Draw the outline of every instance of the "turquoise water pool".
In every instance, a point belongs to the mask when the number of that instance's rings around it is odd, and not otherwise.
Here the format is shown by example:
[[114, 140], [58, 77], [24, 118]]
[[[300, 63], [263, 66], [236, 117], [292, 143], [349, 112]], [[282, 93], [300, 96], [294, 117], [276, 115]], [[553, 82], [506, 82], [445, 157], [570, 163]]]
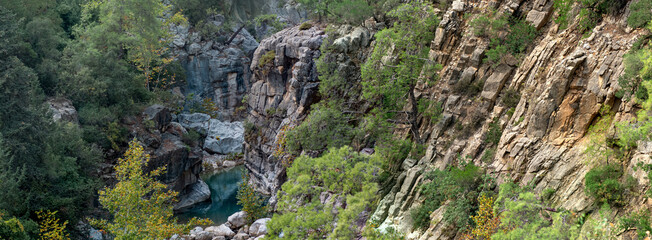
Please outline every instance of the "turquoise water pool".
[[198, 204], [188, 210], [177, 215], [181, 221], [186, 221], [193, 217], [208, 218], [213, 220], [214, 224], [218, 225], [226, 222], [228, 217], [234, 213], [240, 211], [241, 207], [237, 203], [236, 195], [237, 193], [238, 187], [242, 180], [242, 176], [241, 175], [244, 168], [243, 166], [239, 166], [232, 169], [204, 177], [202, 178], [208, 185], [211, 190], [211, 202], [207, 202]]

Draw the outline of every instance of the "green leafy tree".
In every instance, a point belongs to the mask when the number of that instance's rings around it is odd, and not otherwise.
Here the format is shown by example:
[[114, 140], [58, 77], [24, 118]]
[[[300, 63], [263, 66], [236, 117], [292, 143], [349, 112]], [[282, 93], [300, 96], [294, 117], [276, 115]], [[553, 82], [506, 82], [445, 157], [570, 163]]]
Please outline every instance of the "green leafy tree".
[[502, 240], [523, 239], [527, 240], [544, 239], [556, 240], [569, 239], [576, 234], [577, 229], [573, 226], [570, 213], [565, 211], [551, 208], [547, 206], [543, 205], [543, 201], [536, 196], [529, 187], [521, 187], [513, 183], [505, 183], [500, 186], [499, 194], [494, 203], [494, 214], [500, 217], [500, 221], [499, 230], [491, 236], [491, 239]]
[[158, 66], [170, 64], [172, 58], [165, 55], [168, 43], [172, 37], [169, 28], [170, 24], [187, 24], [185, 19], [180, 13], [172, 14], [169, 6], [158, 0], [108, 0], [104, 1], [91, 1], [85, 7], [87, 11], [98, 11], [98, 24], [94, 24], [88, 29], [90, 37], [99, 37], [107, 43], [106, 47], [113, 47], [122, 54], [126, 55], [126, 59], [131, 62], [143, 73], [148, 87], [153, 75]]
[[625, 186], [621, 183], [620, 179], [624, 174], [621, 166], [614, 164], [609, 164], [607, 165], [602, 165], [591, 169], [585, 176], [585, 191], [591, 196], [600, 204], [622, 205], [625, 197]]
[[0, 196], [0, 208], [6, 209], [8, 215], [26, 219], [37, 210], [44, 209], [58, 211], [64, 221], [75, 222], [87, 211], [89, 202], [97, 186], [91, 175], [101, 154], [81, 139], [81, 133], [77, 126], [61, 123], [53, 123], [44, 104], [45, 97], [38, 81], [38, 74], [21, 60], [22, 52], [31, 49], [22, 39], [24, 32], [19, 27], [19, 22], [14, 14], [0, 6], [0, 37], [2, 44], [0, 48], [0, 99], [0, 134], [6, 139], [12, 139], [1, 144], [2, 154], [0, 165], [0, 185], [15, 190]]
[[305, 121], [295, 128], [287, 132], [286, 145], [288, 150], [297, 152], [303, 149], [317, 151], [322, 151], [328, 148], [333, 147], [338, 148], [350, 143], [355, 130], [348, 124], [348, 118], [339, 111], [333, 108], [327, 107], [318, 107], [312, 111]]
[[[373, 158], [362, 156], [348, 147], [337, 148], [333, 148], [322, 157], [312, 158], [304, 155], [294, 160], [293, 165], [287, 169], [288, 181], [282, 185], [282, 190], [278, 194], [277, 212], [268, 224], [269, 232], [266, 236], [270, 239], [352, 239], [359, 234], [358, 226], [354, 223], [367, 219], [360, 219], [360, 214], [367, 209], [371, 208], [373, 203], [377, 198], [378, 185], [375, 181], [375, 174], [379, 169], [379, 163]], [[283, 238], [278, 236], [283, 232]]]
[[195, 226], [209, 224], [210, 221], [193, 218], [185, 224], [178, 224], [173, 216], [173, 206], [171, 205], [178, 193], [168, 189], [165, 184], [156, 181], [156, 177], [164, 173], [165, 167], [158, 168], [148, 173], [144, 172], [143, 168], [150, 160], [149, 155], [144, 153], [143, 147], [134, 139], [130, 143], [124, 158], [120, 159], [115, 167], [117, 183], [114, 188], [109, 188], [99, 191], [99, 203], [113, 215], [112, 221], [92, 219], [92, 224], [104, 228], [118, 239], [164, 239], [176, 234], [184, 233]]
[[14, 217], [10, 218], [6, 218], [1, 212], [0, 214], [0, 239], [23, 240], [30, 240], [29, 236], [20, 220]]
[[635, 28], [645, 27], [652, 19], [652, 12], [649, 10], [652, 9], [652, 0], [640, 0], [635, 2], [630, 5], [630, 14], [627, 20], [628, 25]]
[[[381, 31], [376, 34], [376, 44], [369, 58], [362, 67], [363, 98], [377, 101], [381, 115], [391, 118], [398, 112], [405, 114], [409, 124], [413, 140], [419, 143], [423, 143], [421, 137], [418, 126], [419, 108], [419, 102], [415, 94], [415, 90], [417, 83], [425, 78], [431, 78], [436, 70], [435, 65], [428, 58], [429, 44], [434, 38], [434, 28], [438, 25], [439, 21], [430, 4], [410, 3], [403, 5], [392, 11], [388, 15], [397, 19], [393, 27]], [[388, 56], [396, 56], [392, 59], [388, 59]], [[405, 98], [407, 98], [407, 106], [405, 106]], [[408, 110], [403, 111], [404, 107]]]

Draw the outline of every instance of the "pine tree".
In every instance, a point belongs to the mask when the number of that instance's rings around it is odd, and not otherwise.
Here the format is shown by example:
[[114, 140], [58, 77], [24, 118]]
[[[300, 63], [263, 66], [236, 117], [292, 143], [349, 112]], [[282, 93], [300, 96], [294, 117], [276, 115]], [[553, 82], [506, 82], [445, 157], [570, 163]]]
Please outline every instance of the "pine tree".
[[[401, 6], [389, 13], [389, 16], [398, 18], [393, 27], [384, 30], [376, 34], [376, 44], [370, 57], [363, 65], [361, 69], [363, 81], [363, 97], [368, 100], [377, 100], [381, 114], [389, 118], [399, 113], [405, 114], [411, 127], [412, 139], [418, 143], [422, 142], [418, 127], [419, 107], [419, 102], [416, 96], [415, 89], [418, 82], [425, 78], [433, 78], [437, 66], [428, 60], [429, 44], [434, 38], [434, 30], [439, 21], [431, 5], [413, 2]], [[407, 98], [407, 110], [403, 111]], [[390, 55], [396, 57], [389, 60]]]

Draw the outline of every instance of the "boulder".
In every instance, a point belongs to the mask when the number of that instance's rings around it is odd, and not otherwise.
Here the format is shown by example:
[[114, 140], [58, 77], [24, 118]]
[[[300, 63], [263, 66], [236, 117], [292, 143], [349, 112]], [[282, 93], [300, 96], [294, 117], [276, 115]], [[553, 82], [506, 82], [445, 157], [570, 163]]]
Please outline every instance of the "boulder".
[[224, 224], [217, 226], [206, 227], [205, 231], [213, 233], [216, 236], [221, 236], [229, 238], [233, 237], [236, 234], [231, 229]]
[[208, 130], [209, 122], [211, 118], [209, 115], [201, 113], [194, 113], [192, 114], [179, 114], [177, 118], [178, 118], [179, 123], [184, 127], [188, 129], [191, 129], [203, 134], [206, 134]]
[[244, 133], [244, 128], [242, 122], [222, 122], [218, 120], [212, 119], [209, 124], [209, 129], [204, 144], [204, 149], [209, 152], [222, 154], [237, 153], [243, 153]]
[[90, 240], [103, 240], [104, 238], [102, 232], [92, 227], [91, 226], [88, 233], [89, 233]]
[[213, 233], [205, 231], [204, 231], [197, 233], [194, 238], [194, 240], [212, 240], [214, 237]]
[[464, 2], [460, 0], [457, 0], [453, 2], [452, 6], [452, 10], [458, 12], [462, 12], [464, 9], [465, 4]]
[[527, 15], [525, 20], [530, 23], [538, 30], [540, 30], [546, 23], [550, 15], [551, 11], [543, 11], [531, 10]]
[[264, 235], [267, 233], [267, 229], [266, 224], [272, 219], [268, 218], [262, 218], [264, 219], [259, 219], [254, 222], [249, 228], [249, 235], [253, 237]]
[[241, 211], [237, 212], [228, 217], [228, 220], [227, 225], [231, 227], [232, 229], [236, 229], [240, 228], [246, 224], [246, 214], [244, 211]]
[[236, 234], [233, 238], [235, 240], [245, 240], [249, 239], [249, 235], [245, 233], [240, 233]]
[[497, 98], [505, 83], [512, 72], [513, 68], [507, 65], [501, 64], [496, 70], [485, 82], [483, 90], [481, 94], [482, 97], [488, 100], [493, 101]]
[[195, 183], [187, 187], [186, 194], [181, 195], [179, 202], [174, 206], [175, 210], [185, 209], [195, 204], [206, 201], [210, 199], [211, 192], [209, 187], [204, 181], [200, 180]]
[[166, 126], [171, 122], [172, 118], [172, 116], [170, 110], [166, 107], [162, 105], [156, 104], [145, 109], [142, 114], [143, 118], [143, 121], [152, 121], [156, 124], [156, 128], [160, 130], [161, 129]]
[[222, 165], [225, 168], [231, 168], [237, 166], [237, 163], [234, 161], [227, 160], [223, 162]]
[[187, 131], [180, 123], [176, 122], [171, 122], [168, 126], [167, 130], [165, 131], [179, 137], [183, 137], [184, 135], [188, 133]]
[[193, 55], [195, 55], [199, 53], [201, 49], [201, 45], [198, 43], [193, 43], [189, 46], [188, 47], [188, 51], [187, 49], [188, 54]]
[[52, 117], [54, 121], [62, 121], [71, 122], [77, 124], [78, 122], [78, 114], [76, 110], [71, 101], [67, 99], [63, 99], [59, 98], [60, 99], [51, 99], [47, 101], [48, 106], [51, 113], [52, 113]]
[[194, 235], [199, 234], [199, 233], [204, 231], [205, 230], [201, 227], [198, 226], [196, 227], [192, 229], [191, 229], [189, 233], [192, 235]]

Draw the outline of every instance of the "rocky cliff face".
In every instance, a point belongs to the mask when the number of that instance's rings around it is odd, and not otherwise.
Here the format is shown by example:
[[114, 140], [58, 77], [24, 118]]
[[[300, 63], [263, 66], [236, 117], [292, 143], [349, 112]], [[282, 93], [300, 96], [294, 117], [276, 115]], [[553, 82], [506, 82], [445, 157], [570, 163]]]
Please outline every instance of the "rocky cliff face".
[[[439, 73], [441, 77], [435, 86], [419, 85], [417, 97], [441, 102], [444, 110], [440, 122], [421, 120], [420, 129], [427, 141], [427, 151], [422, 159], [406, 159], [396, 183], [382, 199], [373, 216], [384, 227], [392, 226], [408, 234], [408, 239], [452, 239], [459, 237], [442, 222], [443, 207], [431, 214], [431, 227], [424, 231], [413, 231], [409, 210], [420, 204], [418, 188], [424, 180], [422, 173], [437, 168], [442, 169], [455, 161], [458, 156], [468, 156], [474, 163], [487, 169], [501, 182], [512, 181], [522, 184], [533, 183], [537, 192], [547, 189], [554, 189], [553, 203], [558, 207], [585, 213], [595, 206], [584, 190], [584, 176], [592, 166], [586, 163], [591, 160], [584, 152], [589, 142], [589, 126], [595, 123], [602, 107], [607, 106], [614, 113], [613, 122], [630, 120], [641, 107], [614, 96], [618, 87], [618, 79], [623, 73], [623, 56], [646, 30], [631, 30], [625, 22], [628, 12], [624, 10], [615, 15], [607, 16], [585, 37], [574, 30], [574, 24], [563, 31], [555, 21], [551, 0], [519, 1], [457, 1], [441, 13], [442, 19], [431, 44], [430, 58], [444, 67]], [[284, 126], [298, 124], [303, 118], [309, 105], [317, 101], [318, 77], [314, 68], [314, 61], [319, 55], [318, 47], [324, 33], [314, 28], [306, 31], [291, 28], [262, 41], [253, 58], [251, 68], [253, 75], [248, 104], [250, 109], [246, 151], [247, 165], [258, 184], [266, 193], [274, 193], [283, 181], [284, 169], [280, 161], [274, 158], [275, 144]], [[539, 30], [540, 34], [529, 46], [523, 57], [503, 59], [502, 64], [495, 66], [482, 62], [490, 40], [473, 36], [469, 18], [464, 17], [464, 13], [481, 13], [491, 8], [520, 16]], [[634, 167], [638, 162], [650, 163], [651, 142], [641, 142], [630, 160], [626, 161], [626, 173], [634, 176], [639, 183], [636, 192], [644, 193], [648, 182], [643, 171]], [[491, 150], [483, 140], [494, 120], [503, 131], [494, 158], [482, 159]], [[339, 38], [341, 51], [350, 54], [360, 54], [369, 50], [368, 43], [361, 44], [354, 38]], [[628, 211], [636, 210], [646, 199], [638, 195], [628, 199]], [[511, 92], [518, 95], [516, 106], [512, 111], [505, 103]], [[459, 86], [481, 85], [477, 93], [470, 94]], [[275, 50], [273, 61], [262, 56]], [[613, 132], [613, 123], [608, 130]]]
[[[552, 1], [508, 1], [498, 5], [498, 9], [525, 14], [527, 20], [542, 31], [523, 60], [507, 59], [505, 63], [494, 68], [480, 62], [489, 40], [473, 37], [468, 19], [462, 18], [462, 11], [481, 11], [496, 3], [486, 1], [476, 2], [459, 1], [446, 11], [431, 46], [431, 58], [445, 67], [440, 73], [442, 78], [435, 87], [421, 89], [422, 97], [442, 102], [444, 107], [443, 120], [435, 124], [422, 124], [421, 128], [428, 137], [426, 157], [403, 165], [405, 170], [399, 177], [397, 183], [381, 202], [374, 217], [383, 220], [383, 226], [394, 226], [409, 234], [409, 239], [454, 239], [455, 233], [448, 230], [442, 220], [442, 208], [431, 215], [432, 226], [424, 232], [412, 232], [408, 210], [419, 204], [417, 187], [423, 182], [422, 172], [436, 168], [442, 169], [460, 156], [470, 156], [476, 164], [485, 167], [498, 177], [499, 182], [513, 181], [522, 184], [535, 183], [535, 191], [540, 192], [549, 188], [555, 190], [553, 201], [559, 207], [581, 212], [591, 207], [594, 202], [584, 193], [583, 178], [590, 168], [588, 156], [584, 152], [589, 141], [587, 134], [590, 125], [595, 122], [602, 106], [608, 106], [615, 112], [614, 121], [630, 120], [638, 110], [637, 106], [614, 96], [619, 87], [617, 81], [623, 70], [622, 57], [642, 33], [626, 27], [626, 13], [606, 17], [592, 32], [589, 37], [583, 38], [579, 33], [561, 29], [550, 18]], [[482, 140], [495, 117], [503, 130], [495, 157], [484, 162], [480, 158], [490, 150]], [[649, 162], [649, 143], [641, 143], [631, 161], [627, 162], [627, 173], [633, 174], [641, 184], [647, 182], [640, 171], [633, 171], [633, 166], [640, 161]], [[485, 81], [479, 97], [461, 94], [455, 87], [459, 82], [469, 82]], [[502, 101], [508, 90], [520, 92], [520, 97], [513, 113], [507, 114], [508, 109]], [[462, 126], [479, 126], [464, 137], [460, 128], [455, 127], [457, 122]], [[640, 196], [629, 199], [630, 206], [636, 206], [645, 201]]]
[[248, 104], [249, 112], [245, 126], [246, 136], [245, 152], [246, 166], [250, 171], [253, 180], [264, 193], [271, 194], [280, 188], [285, 176], [285, 172], [281, 162], [273, 156], [274, 146], [284, 126], [294, 125], [305, 117], [310, 105], [318, 101], [318, 80], [315, 61], [320, 55], [319, 49], [325, 34], [323, 30], [317, 26], [302, 31], [297, 26], [277, 33], [261, 42], [259, 47], [254, 54], [250, 70], [254, 73], [251, 80], [252, 84], [248, 97]]
[[[251, 87], [250, 82], [252, 75], [250, 68], [251, 59], [258, 46], [257, 38], [261, 38], [270, 32], [266, 25], [258, 25], [251, 34], [247, 29], [239, 29], [241, 23], [252, 22], [255, 17], [264, 14], [276, 14], [279, 21], [296, 25], [306, 18], [305, 10], [294, 4], [281, 4], [275, 0], [245, 0], [243, 1], [225, 1], [230, 10], [225, 11], [228, 16], [215, 15], [206, 20], [207, 24], [221, 30], [213, 36], [202, 36], [199, 30], [188, 26], [176, 26], [171, 29], [176, 36], [171, 45], [174, 53], [186, 72], [186, 85], [184, 89], [184, 96], [192, 95], [194, 100], [210, 99], [218, 106], [221, 119], [238, 119], [234, 113], [236, 107], [241, 105], [242, 98]], [[235, 24], [229, 28], [227, 22]]]

